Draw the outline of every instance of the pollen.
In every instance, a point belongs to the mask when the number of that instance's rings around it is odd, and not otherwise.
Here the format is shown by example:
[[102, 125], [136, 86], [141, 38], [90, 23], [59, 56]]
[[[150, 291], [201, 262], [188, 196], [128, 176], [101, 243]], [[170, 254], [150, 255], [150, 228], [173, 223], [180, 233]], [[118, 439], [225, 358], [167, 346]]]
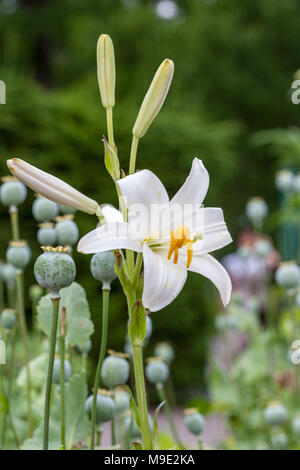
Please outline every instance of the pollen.
[[184, 225], [182, 227], [178, 226], [175, 233], [172, 229], [170, 232], [171, 238], [170, 245], [168, 253], [168, 260], [170, 260], [173, 253], [174, 253], [173, 263], [177, 265], [179, 253], [179, 249], [186, 245], [187, 249], [187, 261], [186, 265], [188, 269], [192, 261], [193, 253], [193, 242], [190, 238], [190, 232], [189, 228]]

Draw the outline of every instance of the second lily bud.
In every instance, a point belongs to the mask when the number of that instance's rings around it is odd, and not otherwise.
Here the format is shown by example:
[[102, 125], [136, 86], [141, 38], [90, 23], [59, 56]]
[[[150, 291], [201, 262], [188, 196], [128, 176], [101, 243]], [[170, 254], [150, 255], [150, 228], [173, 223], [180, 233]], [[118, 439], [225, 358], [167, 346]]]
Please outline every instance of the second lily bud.
[[159, 112], [166, 98], [171, 84], [174, 72], [174, 65], [173, 61], [169, 59], [165, 59], [160, 66], [157, 71], [145, 96], [135, 123], [132, 132], [135, 137], [140, 138], [144, 136], [153, 121]]
[[98, 39], [97, 48], [97, 70], [98, 80], [100, 92], [102, 103], [105, 108], [113, 108], [115, 104], [115, 83], [116, 79], [115, 62], [114, 50], [113, 43], [110, 37], [106, 34], [102, 34]]

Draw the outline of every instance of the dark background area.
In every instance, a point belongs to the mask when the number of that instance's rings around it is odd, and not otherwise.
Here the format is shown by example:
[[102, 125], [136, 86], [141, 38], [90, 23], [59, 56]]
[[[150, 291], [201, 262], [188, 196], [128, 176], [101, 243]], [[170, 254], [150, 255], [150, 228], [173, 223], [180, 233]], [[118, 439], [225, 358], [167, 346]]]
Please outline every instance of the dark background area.
[[[254, 147], [251, 138], [259, 130], [298, 125], [299, 108], [290, 101], [290, 87], [299, 64], [300, 37], [299, 30], [300, 5], [297, 0], [177, 0], [178, 16], [168, 20], [158, 16], [155, 1], [113, 0], [0, 0], [0, 78], [7, 83], [7, 104], [0, 107], [0, 176], [7, 175], [6, 158], [17, 156], [65, 180], [81, 191], [100, 202], [117, 203], [114, 186], [103, 164], [102, 135], [105, 131], [105, 116], [100, 99], [96, 75], [95, 44], [100, 33], [108, 33], [114, 41], [117, 69], [116, 105], [114, 113], [116, 141], [122, 167], [127, 171], [132, 129], [140, 104], [158, 65], [167, 56], [175, 61], [175, 76], [165, 106], [140, 144], [137, 165], [139, 169], [148, 168], [158, 174], [172, 196], [184, 181], [194, 156], [202, 158], [210, 174], [211, 184], [205, 204], [224, 208], [226, 221], [234, 238], [247, 223], [243, 214], [246, 201], [250, 196], [263, 196], [271, 208], [277, 207], [277, 199], [274, 186], [274, 172], [281, 164], [282, 155], [262, 147]], [[214, 288], [207, 280], [191, 274], [182, 294], [167, 308], [152, 315], [154, 329], [151, 344], [159, 340], [170, 340], [176, 349], [176, 368], [173, 373], [177, 389], [198, 386], [204, 382], [204, 368], [206, 349], [213, 327], [213, 317], [220, 307]], [[109, 346], [117, 350], [123, 349], [127, 320], [126, 306], [119, 286], [115, 281], [111, 304]], [[97, 286], [89, 272], [89, 256], [75, 255], [78, 271], [78, 281], [87, 289], [95, 323], [99, 326], [100, 306]], [[29, 190], [29, 195], [20, 212], [22, 237], [28, 239], [33, 252], [32, 262], [40, 252], [36, 238], [36, 225], [31, 216], [33, 194]], [[0, 257], [4, 258], [10, 231], [7, 210], [1, 206]], [[84, 214], [76, 214], [81, 236], [94, 227], [94, 218]], [[32, 264], [28, 269], [27, 283], [33, 283]], [[215, 255], [220, 257], [235, 247], [231, 246]], [[94, 335], [94, 349], [96, 353], [98, 336]]]

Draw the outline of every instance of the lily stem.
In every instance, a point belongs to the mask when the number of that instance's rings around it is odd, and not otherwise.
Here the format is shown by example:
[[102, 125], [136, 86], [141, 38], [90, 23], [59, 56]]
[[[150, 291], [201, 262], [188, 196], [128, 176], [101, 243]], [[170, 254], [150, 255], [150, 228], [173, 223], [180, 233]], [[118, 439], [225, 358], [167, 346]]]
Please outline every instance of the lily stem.
[[138, 149], [139, 138], [134, 135], [132, 140], [130, 156], [129, 167], [129, 174], [133, 174], [135, 172], [136, 166], [137, 149]]
[[49, 433], [49, 427], [50, 405], [51, 391], [52, 387], [53, 369], [54, 362], [56, 341], [57, 331], [58, 318], [60, 297], [56, 298], [52, 298], [52, 323], [50, 341], [50, 346], [48, 366], [46, 386], [45, 395], [44, 423], [43, 449], [48, 451]]
[[110, 106], [109, 108], [106, 108], [106, 119], [107, 123], [108, 139], [109, 145], [112, 147], [114, 147], [114, 139], [113, 120], [113, 110]]
[[140, 418], [141, 431], [143, 443], [144, 450], [153, 450], [151, 433], [149, 423], [146, 394], [145, 385], [144, 371], [143, 367], [142, 348], [140, 345], [133, 345], [133, 354], [134, 370], [137, 399]]
[[95, 445], [96, 416], [97, 404], [97, 395], [100, 382], [101, 371], [103, 360], [104, 360], [107, 343], [108, 319], [110, 289], [102, 289], [102, 328], [101, 343], [98, 361], [97, 367], [94, 384], [93, 394], [92, 415], [91, 432], [91, 436], [90, 449], [93, 450]]
[[32, 430], [31, 388], [31, 377], [29, 361], [30, 359], [28, 334], [25, 315], [24, 302], [23, 276], [22, 271], [18, 270], [16, 276], [17, 302], [19, 319], [24, 349], [24, 359], [26, 371], [26, 379], [27, 401], [27, 436], [31, 438]]
[[185, 449], [184, 445], [181, 441], [178, 435], [172, 414], [167, 395], [166, 394], [163, 384], [157, 384], [156, 388], [161, 402], [165, 401], [165, 408], [167, 417], [170, 427], [172, 433], [175, 440], [177, 444], [181, 449]]

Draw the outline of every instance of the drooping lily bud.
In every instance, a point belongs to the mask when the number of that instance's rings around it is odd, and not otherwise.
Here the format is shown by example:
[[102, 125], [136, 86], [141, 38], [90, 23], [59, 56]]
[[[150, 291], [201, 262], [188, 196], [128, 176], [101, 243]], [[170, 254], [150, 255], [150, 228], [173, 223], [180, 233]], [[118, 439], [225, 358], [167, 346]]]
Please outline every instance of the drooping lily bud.
[[69, 206], [89, 214], [96, 214], [100, 211], [99, 204], [78, 191], [68, 184], [58, 178], [43, 171], [33, 166], [18, 158], [14, 158], [7, 161], [8, 166], [13, 175], [39, 194], [55, 202]]
[[114, 50], [113, 43], [110, 37], [106, 34], [101, 34], [98, 40], [97, 47], [97, 73], [100, 92], [101, 98], [102, 103], [105, 108], [110, 108], [114, 107], [115, 103], [115, 83], [116, 79], [115, 62]]
[[171, 84], [174, 72], [174, 65], [173, 61], [169, 59], [165, 59], [160, 66], [157, 71], [147, 92], [143, 101], [138, 115], [132, 131], [133, 135], [139, 138], [143, 137], [160, 110], [166, 98]]

